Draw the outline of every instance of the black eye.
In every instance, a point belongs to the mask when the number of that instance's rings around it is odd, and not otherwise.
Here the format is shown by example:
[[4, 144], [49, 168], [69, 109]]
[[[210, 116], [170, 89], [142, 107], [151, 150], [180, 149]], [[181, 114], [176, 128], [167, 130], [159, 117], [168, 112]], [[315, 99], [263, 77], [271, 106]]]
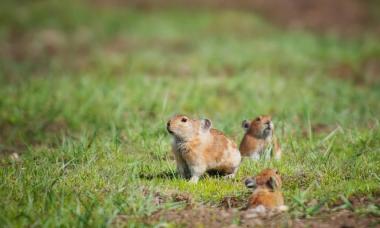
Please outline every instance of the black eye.
[[258, 117], [257, 116], [256, 121], [261, 121], [261, 119], [262, 118]]
[[187, 118], [183, 118], [182, 117], [181, 122], [187, 122]]

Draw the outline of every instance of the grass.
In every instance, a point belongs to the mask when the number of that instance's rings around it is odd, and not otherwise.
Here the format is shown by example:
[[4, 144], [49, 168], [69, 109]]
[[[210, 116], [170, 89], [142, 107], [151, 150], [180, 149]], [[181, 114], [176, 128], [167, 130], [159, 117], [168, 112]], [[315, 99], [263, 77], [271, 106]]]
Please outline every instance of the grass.
[[[6, 227], [21, 226], [109, 226], [118, 215], [134, 216], [128, 222], [128, 226], [142, 226], [140, 219], [160, 209], [177, 208], [181, 206], [174, 202], [154, 203], [154, 192], [177, 192], [190, 194], [197, 203], [216, 205], [226, 196], [236, 196], [243, 200], [247, 193], [243, 185], [244, 178], [253, 175], [265, 167], [277, 167], [283, 175], [285, 200], [296, 216], [313, 215], [319, 212], [318, 206], [309, 206], [312, 199], [331, 205], [338, 200], [356, 196], [376, 197], [380, 184], [380, 131], [379, 126], [380, 100], [380, 86], [376, 83], [360, 85], [333, 77], [331, 68], [345, 62], [357, 70], [365, 59], [380, 56], [380, 42], [370, 34], [347, 40], [334, 35], [319, 35], [296, 30], [286, 31], [276, 28], [254, 14], [230, 11], [190, 12], [183, 10], [163, 10], [147, 12], [122, 8], [100, 8], [80, 3], [63, 4], [53, 1], [27, 2], [21, 6], [4, 2], [1, 9], [0, 43], [1, 51], [0, 72], [0, 149], [2, 153], [0, 175], [0, 224]], [[170, 152], [170, 137], [164, 129], [167, 118], [176, 113], [184, 113], [194, 117], [209, 117], [216, 127], [238, 142], [242, 138], [241, 120], [268, 113], [273, 114], [278, 134], [283, 146], [284, 156], [280, 162], [244, 160], [235, 180], [226, 180], [214, 177], [205, 177], [195, 186], [176, 176], [174, 162]], [[366, 213], [379, 212], [379, 205], [357, 210]], [[10, 160], [8, 153], [20, 153], [20, 161]], [[321, 132], [314, 130], [317, 125], [328, 126]]]

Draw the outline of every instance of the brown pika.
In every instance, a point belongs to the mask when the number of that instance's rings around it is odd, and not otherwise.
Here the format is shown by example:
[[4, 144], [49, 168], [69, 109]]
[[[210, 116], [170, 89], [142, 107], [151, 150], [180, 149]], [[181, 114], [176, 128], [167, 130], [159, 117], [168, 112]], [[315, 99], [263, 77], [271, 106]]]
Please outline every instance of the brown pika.
[[241, 142], [239, 150], [240, 150], [242, 156], [246, 156], [250, 157], [255, 160], [258, 160], [265, 151], [270, 150], [275, 159], [280, 159], [282, 153], [279, 142], [274, 133], [274, 125], [272, 121], [271, 116], [266, 115], [262, 115], [250, 121], [246, 120], [242, 121], [242, 126], [245, 131], [244, 137]]
[[190, 178], [190, 181], [196, 183], [201, 175], [208, 171], [212, 170], [224, 174], [229, 178], [233, 178], [238, 169], [241, 160], [241, 156], [236, 144], [221, 132], [213, 128], [210, 120], [206, 119], [192, 119], [184, 115], [176, 115], [167, 122], [167, 130], [172, 135], [174, 140], [172, 146], [173, 151], [177, 165], [177, 170], [182, 177], [186, 178]]
[[250, 208], [264, 207], [266, 209], [274, 209], [285, 210], [288, 208], [284, 204], [284, 200], [283, 195], [281, 191], [282, 183], [280, 175], [276, 169], [265, 169], [254, 177], [248, 178], [244, 181], [247, 188], [253, 189], [253, 193], [251, 195], [248, 201], [247, 207]]

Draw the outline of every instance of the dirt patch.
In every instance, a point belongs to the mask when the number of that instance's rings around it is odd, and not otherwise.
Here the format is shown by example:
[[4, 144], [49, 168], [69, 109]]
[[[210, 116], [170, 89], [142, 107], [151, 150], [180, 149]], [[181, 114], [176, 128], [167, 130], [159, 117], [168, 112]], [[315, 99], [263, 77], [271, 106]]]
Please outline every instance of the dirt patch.
[[31, 59], [35, 60], [39, 59], [43, 56], [48, 56], [50, 57], [55, 56], [67, 47], [68, 44], [66, 35], [58, 30], [48, 29], [32, 32], [34, 33], [27, 33], [23, 31], [14, 29], [10, 31], [7, 38], [1, 45], [0, 57], [10, 59], [19, 62], [26, 61]]
[[67, 135], [69, 132], [69, 125], [64, 119], [58, 118], [57, 119], [44, 121], [40, 120], [30, 121], [30, 125], [26, 126], [22, 123], [14, 124], [4, 121], [0, 122], [0, 156], [9, 155], [13, 153], [21, 154], [31, 145], [35, 146], [40, 145], [47, 145], [50, 147], [55, 147], [54, 143], [56, 139], [56, 136], [60, 136], [63, 134]]
[[[316, 123], [311, 125], [311, 131], [313, 135], [317, 135], [326, 134], [330, 133], [340, 127], [337, 125], [330, 125], [322, 123]], [[309, 129], [307, 128], [303, 128], [302, 131], [302, 135], [305, 137], [309, 136]]]
[[[191, 40], [175, 39], [137, 39], [133, 37], [125, 35], [124, 36], [118, 35], [102, 41], [97, 40], [93, 32], [86, 29], [79, 28], [71, 33], [69, 33], [55, 29], [46, 28], [27, 31], [13, 29], [10, 30], [4, 40], [0, 40], [0, 59], [5, 63], [0, 70], [5, 76], [4, 78], [6, 82], [15, 83], [24, 81], [25, 71], [28, 71], [30, 77], [42, 77], [48, 72], [78, 72], [91, 70], [104, 60], [101, 59], [107, 59], [107, 65], [112, 76], [117, 76], [124, 75], [129, 58], [127, 54], [131, 55], [142, 50], [152, 49], [164, 53], [172, 53], [178, 55], [185, 55], [190, 53], [195, 49]], [[151, 75], [172, 75], [187, 76], [193, 73], [186, 63], [174, 66], [154, 63], [135, 66], [142, 69]], [[14, 67], [22, 64], [23, 68]]]
[[134, 0], [130, 1], [116, 0], [95, 0], [97, 6], [124, 6], [136, 8], [143, 10], [149, 10], [172, 7], [219, 9], [235, 9], [249, 11], [255, 11], [281, 27], [302, 28], [310, 29], [315, 31], [328, 32], [332, 31], [344, 34], [357, 34], [361, 31], [377, 30], [379, 32], [379, 28], [380, 22], [374, 8], [379, 6], [376, 1], [366, 0], [337, 0], [333, 1], [329, 0], [238, 0], [234, 1], [214, 0], [205, 0], [207, 1], [197, 0], [190, 1], [182, 0], [165, 0], [161, 1], [147, 0]]
[[347, 201], [345, 203], [343, 199], [341, 199], [337, 200], [332, 206], [333, 207], [339, 207], [344, 204], [349, 203], [351, 207], [356, 208], [360, 207], [364, 205], [374, 204], [380, 206], [380, 190], [379, 192], [375, 192], [371, 197], [360, 195], [358, 195], [352, 196], [345, 200]]
[[51, 121], [45, 123], [42, 128], [43, 131], [47, 133], [45, 134], [53, 134], [66, 133], [69, 131], [69, 127], [68, 124], [65, 119], [59, 118], [58, 119]]
[[355, 65], [345, 62], [339, 63], [335, 65], [330, 68], [329, 72], [332, 77], [347, 81], [352, 81], [356, 85], [362, 86], [365, 85], [372, 85], [380, 83], [380, 56], [372, 56], [366, 58]]
[[185, 227], [231, 227], [239, 225], [240, 216], [240, 212], [235, 209], [226, 210], [222, 209], [214, 208], [198, 207], [200, 208], [194, 208], [183, 210], [179, 210], [161, 211], [152, 215], [146, 220], [148, 225], [152, 225], [159, 221], [167, 221], [178, 226]]
[[[163, 226], [170, 225], [185, 227], [380, 227], [380, 219], [379, 215], [368, 213], [362, 214], [353, 212], [352, 210], [342, 209], [337, 210], [325, 208], [318, 215], [313, 217], [297, 216], [292, 211], [288, 212], [280, 212], [272, 211], [265, 213], [257, 213], [252, 210], [246, 210], [244, 206], [246, 200], [235, 197], [225, 197], [218, 206], [195, 204], [190, 195], [173, 192], [161, 193], [155, 192], [152, 199], [154, 204], [158, 206], [166, 202], [183, 202], [185, 206], [181, 209], [162, 209], [148, 216], [142, 217], [137, 217], [130, 215], [120, 215], [115, 218], [113, 225], [118, 226], [124, 226], [132, 221], [142, 223], [149, 226], [160, 224]], [[378, 195], [375, 194], [374, 198], [354, 196], [349, 199], [352, 205], [352, 209], [380, 203]], [[343, 201], [338, 201], [331, 208], [344, 208], [340, 205], [348, 203]], [[142, 191], [147, 197], [152, 195], [151, 191], [144, 187]]]
[[157, 206], [167, 202], [181, 202], [185, 204], [186, 208], [190, 208], [193, 207], [194, 203], [193, 198], [188, 194], [169, 191], [162, 193], [164, 192], [153, 192], [149, 189], [145, 187], [142, 187], [141, 190], [144, 196], [149, 197], [149, 196], [153, 196], [153, 203]]
[[[195, 207], [193, 199], [189, 194], [168, 191], [166, 192], [158, 192], [148, 188], [144, 186], [140, 190], [144, 196], [152, 199], [151, 203], [156, 206], [160, 206], [168, 202], [172, 202], [181, 203], [185, 206], [183, 208], [177, 211], [183, 211], [190, 210]], [[113, 219], [112, 225], [116, 227], [123, 227], [131, 222], [136, 222], [148, 224], [152, 225], [158, 223], [160, 219], [160, 213], [165, 211], [169, 212], [177, 210], [163, 210], [163, 209], [150, 216], [144, 217], [140, 217], [133, 215], [120, 214]]]
[[279, 213], [268, 216], [256, 216], [250, 211], [240, 211], [236, 209], [227, 209], [200, 207], [180, 210], [160, 211], [142, 220], [145, 224], [150, 225], [166, 222], [183, 227], [285, 227], [366, 227], [378, 227], [380, 224], [380, 218], [370, 215], [360, 215], [348, 210], [344, 210], [332, 213], [327, 213], [317, 217], [302, 219], [293, 218], [289, 213]]
[[359, 215], [347, 210], [343, 210], [338, 212], [327, 214], [315, 218], [303, 219], [295, 219], [291, 221], [291, 227], [319, 227], [323, 228], [336, 227], [343, 227], [347, 228], [352, 227], [380, 227], [380, 218], [375, 216], [367, 215]]
[[[18, 153], [20, 153], [26, 149], [26, 146], [19, 140], [11, 140], [9, 139], [13, 137], [16, 138], [16, 135], [13, 130], [14, 130], [13, 126], [9, 123], [5, 122], [1, 122], [3, 123], [0, 123], [0, 157], [8, 156], [14, 153], [20, 154]], [[8, 143], [11, 141], [13, 143]]]
[[225, 209], [239, 208], [243, 208], [246, 207], [246, 202], [243, 200], [237, 197], [233, 196], [226, 196], [228, 197], [224, 197], [224, 198], [221, 202], [219, 206]]
[[301, 0], [273, 0], [269, 1], [263, 0], [255, 0], [252, 4], [253, 8], [257, 9], [259, 13], [273, 22], [282, 26], [289, 27], [304, 28], [326, 32], [335, 31], [346, 34], [352, 34], [362, 30], [376, 28], [372, 24], [373, 22], [369, 7], [369, 1], [351, 0], [337, 0], [333, 1], [327, 0], [313, 0], [309, 1]]
[[[49, 71], [53, 68], [58, 68], [63, 71], [88, 69], [91, 65], [90, 52], [91, 37], [85, 29], [79, 29], [70, 35], [59, 30], [46, 28], [47, 29], [38, 29], [31, 31], [27, 31], [16, 29], [11, 29], [3, 40], [0, 41], [0, 58], [4, 63], [1, 71], [4, 73], [6, 82], [16, 82], [23, 79], [24, 70], [27, 69], [31, 77], [37, 77]], [[25, 66], [21, 68], [15, 67], [16, 64]]]

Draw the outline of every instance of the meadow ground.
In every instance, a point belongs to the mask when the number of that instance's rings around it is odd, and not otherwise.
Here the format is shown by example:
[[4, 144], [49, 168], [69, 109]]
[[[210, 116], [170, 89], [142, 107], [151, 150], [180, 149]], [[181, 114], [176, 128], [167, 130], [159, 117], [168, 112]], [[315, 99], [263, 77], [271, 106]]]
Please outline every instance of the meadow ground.
[[[380, 190], [380, 43], [377, 35], [369, 33], [347, 38], [331, 34], [317, 34], [300, 30], [280, 30], [254, 13], [228, 10], [207, 10], [165, 9], [148, 11], [116, 7], [102, 7], [74, 2], [67, 4], [55, 1], [26, 2], [21, 5], [5, 1], [0, 8], [0, 224], [5, 227], [24, 226], [146, 226], [183, 224], [214, 225], [245, 225], [273, 223], [294, 226], [329, 224], [368, 226], [379, 226], [380, 206], [379, 198]], [[273, 115], [278, 135], [283, 146], [284, 155], [281, 161], [243, 161], [236, 179], [232, 180], [206, 176], [195, 186], [177, 176], [170, 148], [171, 139], [165, 129], [165, 123], [174, 113], [184, 113], [194, 117], [208, 117], [216, 127], [238, 142], [242, 138], [241, 120], [268, 113]], [[249, 193], [243, 186], [244, 177], [253, 175], [265, 167], [276, 167], [283, 176], [283, 189], [290, 211], [276, 219], [264, 220], [247, 219], [242, 208]]]

